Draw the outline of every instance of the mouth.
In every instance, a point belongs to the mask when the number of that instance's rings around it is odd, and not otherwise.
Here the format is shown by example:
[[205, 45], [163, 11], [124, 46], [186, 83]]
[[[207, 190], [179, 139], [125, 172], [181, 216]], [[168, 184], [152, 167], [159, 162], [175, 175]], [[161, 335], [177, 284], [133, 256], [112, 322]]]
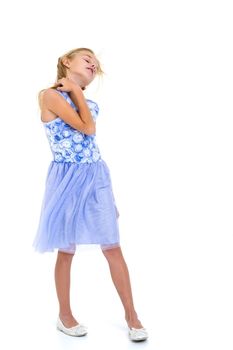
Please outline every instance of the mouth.
[[91, 71], [92, 76], [93, 74], [93, 69], [89, 67], [86, 68], [90, 71]]

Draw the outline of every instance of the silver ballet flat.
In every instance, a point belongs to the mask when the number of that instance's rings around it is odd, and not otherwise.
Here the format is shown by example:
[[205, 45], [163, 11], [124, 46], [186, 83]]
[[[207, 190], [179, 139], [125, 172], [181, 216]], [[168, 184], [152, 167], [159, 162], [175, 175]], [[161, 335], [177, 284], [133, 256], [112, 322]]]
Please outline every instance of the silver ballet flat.
[[129, 336], [132, 341], [142, 341], [147, 339], [148, 337], [148, 333], [146, 329], [146, 328], [142, 327], [144, 328], [135, 328], [131, 327], [130, 329], [129, 327]]
[[68, 335], [73, 336], [83, 336], [87, 334], [87, 327], [82, 324], [79, 324], [75, 326], [69, 328], [65, 327], [63, 323], [60, 318], [61, 317], [58, 317], [57, 322], [57, 329], [63, 332]]

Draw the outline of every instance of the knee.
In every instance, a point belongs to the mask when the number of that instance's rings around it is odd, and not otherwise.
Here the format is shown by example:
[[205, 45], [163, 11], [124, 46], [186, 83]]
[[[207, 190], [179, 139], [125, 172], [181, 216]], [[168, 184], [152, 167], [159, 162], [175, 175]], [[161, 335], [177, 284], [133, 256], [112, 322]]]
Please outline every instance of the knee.
[[102, 249], [102, 252], [106, 258], [106, 259], [111, 261], [114, 260], [121, 258], [122, 258], [122, 252], [120, 247], [114, 247], [116, 248]]
[[63, 263], [69, 263], [71, 262], [74, 255], [74, 253], [70, 253], [59, 250], [58, 249], [57, 257], [57, 261]]

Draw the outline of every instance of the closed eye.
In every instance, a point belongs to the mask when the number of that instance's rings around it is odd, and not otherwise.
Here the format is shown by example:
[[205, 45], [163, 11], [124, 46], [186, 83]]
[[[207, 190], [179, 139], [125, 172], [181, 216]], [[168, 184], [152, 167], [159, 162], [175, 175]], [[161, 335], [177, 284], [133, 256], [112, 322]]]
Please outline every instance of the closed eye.
[[[89, 60], [85, 58], [83, 58], [86, 62], [91, 63], [90, 60]], [[96, 70], [96, 66], [95, 64], [95, 68]]]

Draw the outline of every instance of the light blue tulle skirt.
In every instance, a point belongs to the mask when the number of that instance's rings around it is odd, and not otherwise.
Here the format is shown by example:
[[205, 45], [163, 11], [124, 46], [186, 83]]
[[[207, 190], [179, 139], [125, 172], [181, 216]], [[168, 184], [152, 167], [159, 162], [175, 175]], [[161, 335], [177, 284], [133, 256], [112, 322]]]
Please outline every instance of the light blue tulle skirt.
[[102, 158], [95, 162], [87, 163], [57, 162], [52, 160], [49, 166], [45, 183], [45, 188], [37, 232], [34, 239], [33, 244], [35, 251], [42, 252], [51, 252], [56, 249], [70, 253], [74, 253], [78, 245], [85, 245], [89, 244], [98, 245], [104, 250], [120, 246], [120, 242], [118, 221], [119, 213], [116, 205], [112, 187], [110, 172], [106, 163]]

